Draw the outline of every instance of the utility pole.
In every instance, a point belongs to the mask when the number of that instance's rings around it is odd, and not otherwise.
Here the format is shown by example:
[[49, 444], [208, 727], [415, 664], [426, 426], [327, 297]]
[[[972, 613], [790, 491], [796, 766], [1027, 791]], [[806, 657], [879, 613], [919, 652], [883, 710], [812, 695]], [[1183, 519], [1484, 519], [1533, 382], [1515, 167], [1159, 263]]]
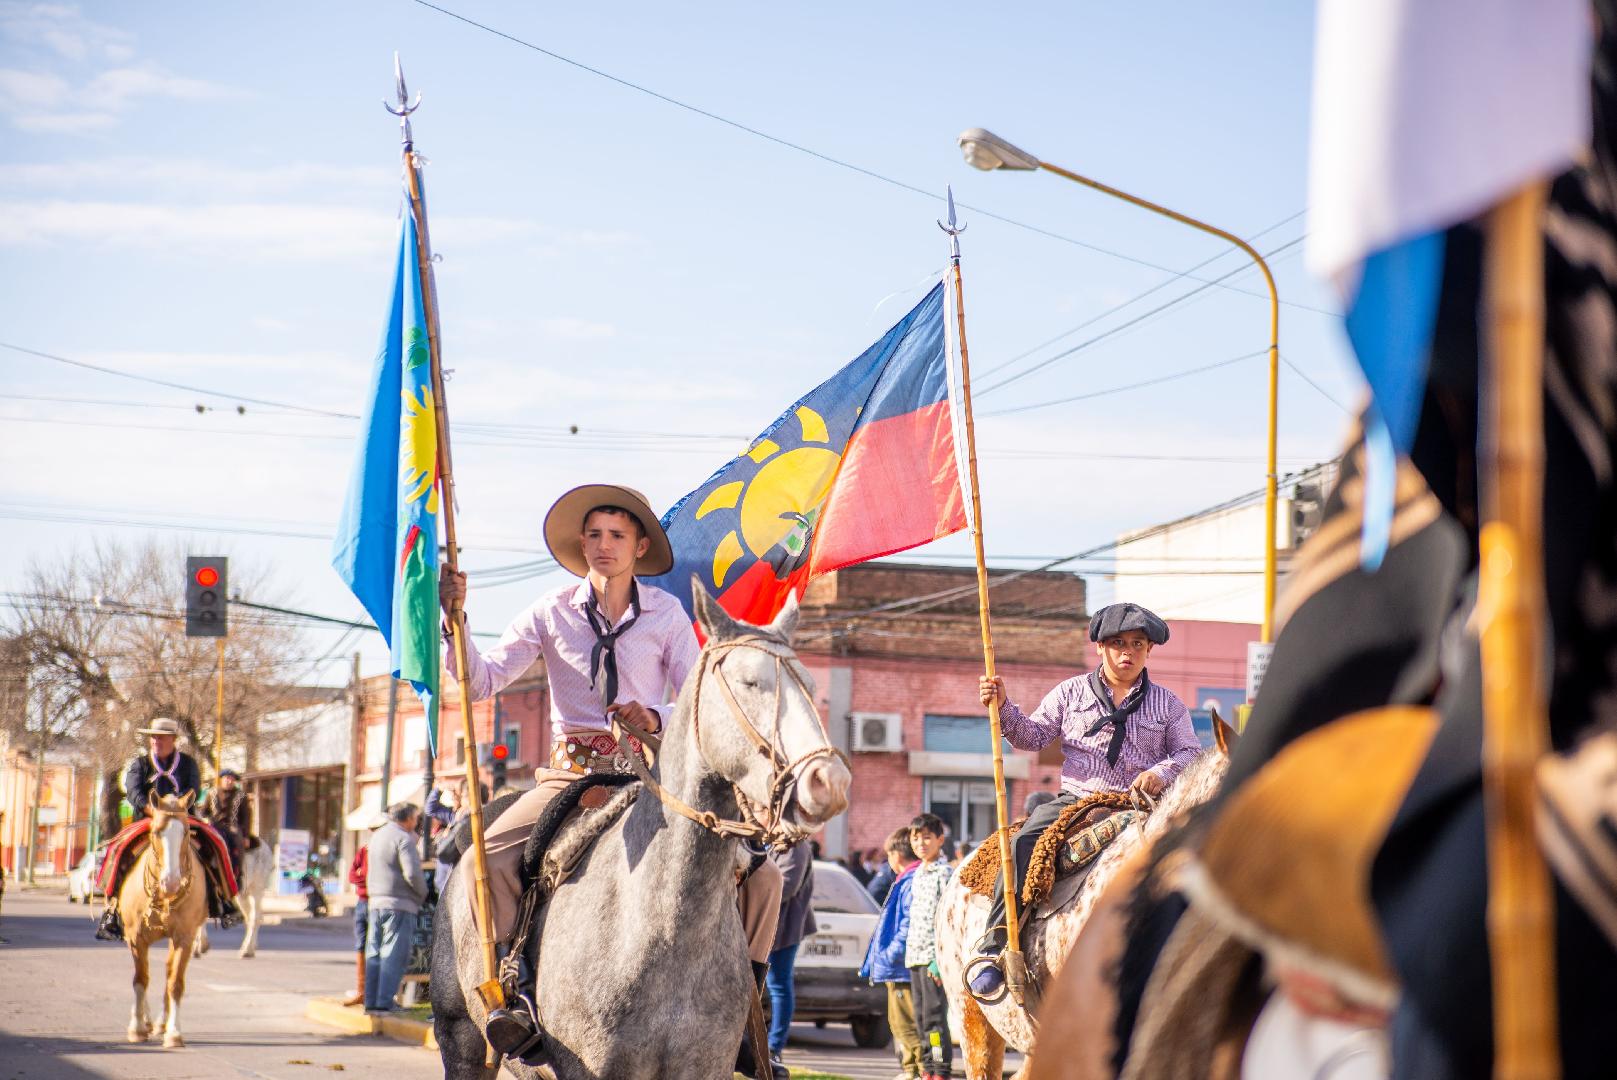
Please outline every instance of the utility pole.
[[[358, 805], [358, 777], [363, 761], [363, 700], [361, 678], [361, 653], [356, 650], [352, 657], [350, 688], [351, 718], [349, 755], [346, 763], [343, 794], [343, 818]], [[346, 828], [346, 820], [341, 833], [341, 866], [348, 867], [354, 855], [355, 833]]]

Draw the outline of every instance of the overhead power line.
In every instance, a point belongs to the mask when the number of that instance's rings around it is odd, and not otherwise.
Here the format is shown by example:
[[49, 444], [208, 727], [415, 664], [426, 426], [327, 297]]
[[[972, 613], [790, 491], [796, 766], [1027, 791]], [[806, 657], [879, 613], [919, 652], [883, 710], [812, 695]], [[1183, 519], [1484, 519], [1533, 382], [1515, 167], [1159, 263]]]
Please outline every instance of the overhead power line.
[[180, 390], [252, 404], [269, 406], [317, 415], [349, 419], [358, 419], [358, 415], [213, 390], [145, 375], [141, 375], [41, 351], [0, 340], [0, 347], [24, 354], [76, 367]]
[[[585, 63], [426, 0], [412, 0], [418, 5], [551, 59], [667, 104], [820, 161], [937, 202], [938, 192], [891, 177], [866, 167], [770, 133]], [[1121, 252], [1105, 248], [970, 204], [957, 202], [957, 206], [1000, 222], [1056, 240], [1172, 275], [1174, 279], [1192, 277], [1189, 273]], [[1229, 291], [1266, 300], [1268, 295], [1223, 285]], [[1283, 301], [1285, 305], [1312, 311], [1320, 310]]]

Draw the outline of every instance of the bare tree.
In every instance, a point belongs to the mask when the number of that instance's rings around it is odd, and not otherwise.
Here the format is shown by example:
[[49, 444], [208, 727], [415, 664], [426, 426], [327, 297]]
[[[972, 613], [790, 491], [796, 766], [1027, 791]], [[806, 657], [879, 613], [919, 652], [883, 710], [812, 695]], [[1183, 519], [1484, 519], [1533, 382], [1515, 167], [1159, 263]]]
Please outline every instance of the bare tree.
[[[135, 730], [159, 715], [174, 718], [185, 730], [205, 772], [216, 747], [216, 707], [220, 660], [218, 640], [185, 637], [182, 604], [184, 547], [151, 541], [132, 547], [107, 541], [30, 566], [11, 609], [0, 691], [27, 707], [0, 711], [0, 726], [15, 744], [41, 754], [65, 746], [106, 780], [101, 811], [104, 830], [116, 829], [121, 767], [140, 746]], [[261, 717], [297, 699], [289, 684], [302, 674], [295, 658], [301, 644], [295, 621], [237, 609], [230, 612], [230, 634], [224, 641], [224, 741], [247, 748], [249, 768], [255, 756]], [[273, 602], [278, 599], [265, 570], [238, 561], [232, 568], [233, 590]]]

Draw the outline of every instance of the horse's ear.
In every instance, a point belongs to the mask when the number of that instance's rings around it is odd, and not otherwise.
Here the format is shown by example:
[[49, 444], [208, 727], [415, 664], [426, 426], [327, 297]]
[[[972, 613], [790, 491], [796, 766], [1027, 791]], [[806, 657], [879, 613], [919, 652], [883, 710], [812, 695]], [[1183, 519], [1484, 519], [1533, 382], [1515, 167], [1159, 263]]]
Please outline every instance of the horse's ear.
[[195, 801], [196, 795], [195, 791], [187, 791], [179, 800], [179, 809], [187, 811], [190, 809]]
[[790, 644], [794, 635], [800, 618], [801, 610], [795, 592], [788, 594], [786, 604], [768, 628], [771, 632]]
[[714, 641], [730, 639], [740, 635], [740, 627], [708, 592], [698, 576], [693, 574], [691, 579], [692, 585], [692, 605], [696, 619], [705, 640]]
[[1234, 727], [1225, 722], [1215, 706], [1209, 709], [1212, 717], [1216, 749], [1227, 758], [1239, 738], [1239, 734]]

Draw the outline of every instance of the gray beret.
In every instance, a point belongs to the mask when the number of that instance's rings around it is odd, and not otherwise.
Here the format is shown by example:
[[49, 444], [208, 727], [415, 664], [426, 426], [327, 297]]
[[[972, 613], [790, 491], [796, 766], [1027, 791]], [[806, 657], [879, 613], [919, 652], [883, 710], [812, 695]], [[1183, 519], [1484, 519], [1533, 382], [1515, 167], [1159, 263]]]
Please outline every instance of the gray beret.
[[1125, 632], [1135, 630], [1142, 631], [1154, 645], [1165, 644], [1169, 638], [1169, 629], [1165, 621], [1149, 610], [1132, 603], [1118, 603], [1104, 607], [1092, 615], [1089, 630], [1090, 641], [1098, 642]]

